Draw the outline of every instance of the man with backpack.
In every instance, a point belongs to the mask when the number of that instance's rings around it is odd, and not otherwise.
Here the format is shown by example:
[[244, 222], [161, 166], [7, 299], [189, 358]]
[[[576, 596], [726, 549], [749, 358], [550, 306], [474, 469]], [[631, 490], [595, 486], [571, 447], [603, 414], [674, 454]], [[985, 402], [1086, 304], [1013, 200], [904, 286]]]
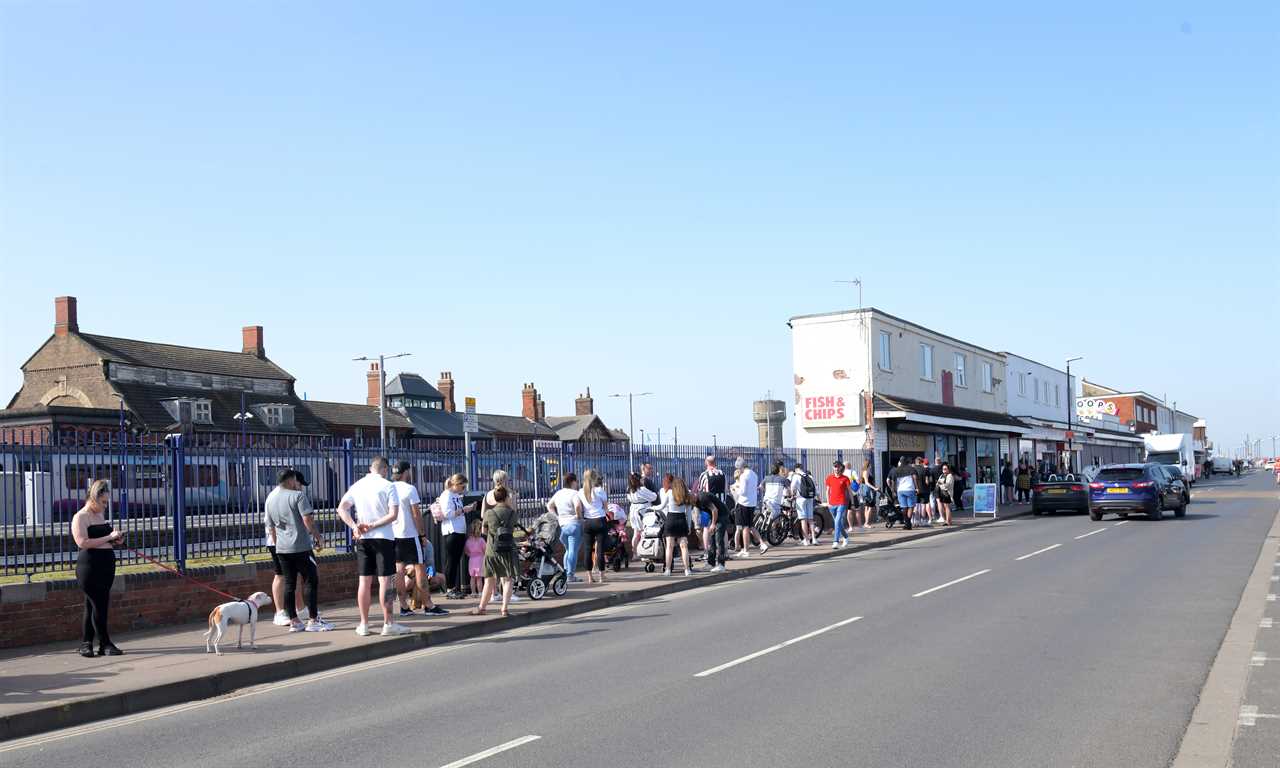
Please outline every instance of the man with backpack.
[[790, 477], [790, 494], [794, 500], [796, 514], [802, 528], [802, 537], [801, 546], [811, 546], [817, 544], [817, 539], [813, 535], [812, 523], [816, 493], [816, 485], [812, 477], [805, 469], [801, 463], [796, 463]]

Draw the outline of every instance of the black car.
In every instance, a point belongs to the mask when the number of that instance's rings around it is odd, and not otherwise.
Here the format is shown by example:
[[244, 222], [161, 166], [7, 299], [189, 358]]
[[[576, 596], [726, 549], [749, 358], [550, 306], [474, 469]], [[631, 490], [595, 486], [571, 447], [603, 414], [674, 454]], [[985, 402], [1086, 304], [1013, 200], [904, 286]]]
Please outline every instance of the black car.
[[1143, 512], [1152, 520], [1162, 519], [1164, 509], [1173, 509], [1176, 517], [1183, 517], [1187, 508], [1184, 500], [1185, 486], [1181, 480], [1164, 471], [1162, 465], [1149, 463], [1145, 464], [1123, 464], [1104, 466], [1089, 485], [1091, 506], [1089, 511], [1092, 519], [1100, 521], [1106, 512], [1116, 512], [1126, 516], [1129, 512]]
[[1189, 504], [1191, 500], [1189, 493], [1190, 484], [1184, 474], [1181, 466], [1175, 465], [1161, 465], [1163, 470], [1178, 480], [1182, 482], [1183, 488], [1183, 504]]
[[1057, 511], [1068, 511], [1088, 513], [1090, 509], [1089, 489], [1085, 481], [1072, 474], [1060, 475], [1050, 475], [1045, 480], [1032, 484], [1032, 512], [1036, 515]]

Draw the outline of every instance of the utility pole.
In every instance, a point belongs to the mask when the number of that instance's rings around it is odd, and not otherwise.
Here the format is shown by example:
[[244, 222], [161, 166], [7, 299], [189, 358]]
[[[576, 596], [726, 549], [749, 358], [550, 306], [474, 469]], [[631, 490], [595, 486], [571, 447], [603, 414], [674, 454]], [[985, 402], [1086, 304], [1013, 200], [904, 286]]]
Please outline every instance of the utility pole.
[[1074, 394], [1071, 382], [1071, 363], [1084, 359], [1078, 355], [1077, 357], [1069, 358], [1066, 362], [1066, 376], [1068, 388], [1067, 408], [1068, 422], [1067, 434], [1068, 438], [1068, 451], [1067, 472], [1074, 472], [1075, 468], [1073, 448], [1073, 424]]
[[[385, 418], [386, 403], [385, 396], [386, 377], [385, 372], [385, 360], [406, 357], [413, 353], [401, 353], [393, 355], [378, 354], [377, 359], [379, 366], [379, 411], [380, 445], [381, 450], [385, 452], [387, 447], [386, 425]], [[366, 356], [353, 358], [353, 361], [373, 361], [372, 357]]]
[[629, 472], [634, 473], [635, 471], [633, 438], [635, 430], [634, 423], [634, 398], [652, 395], [654, 393], [646, 391], [647, 392], [634, 393], [630, 392], [624, 393], [616, 393], [609, 395], [612, 398], [620, 398], [625, 397], [628, 403], [629, 425], [628, 439], [629, 459]]

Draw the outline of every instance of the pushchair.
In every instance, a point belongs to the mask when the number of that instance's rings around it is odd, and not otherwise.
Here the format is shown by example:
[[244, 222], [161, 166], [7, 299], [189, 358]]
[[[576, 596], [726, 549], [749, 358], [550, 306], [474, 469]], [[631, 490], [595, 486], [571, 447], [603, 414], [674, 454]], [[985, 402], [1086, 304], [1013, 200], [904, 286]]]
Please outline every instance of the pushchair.
[[651, 573], [655, 571], [658, 564], [664, 562], [665, 554], [665, 540], [664, 536], [665, 514], [658, 508], [651, 508], [642, 516], [642, 538], [635, 554], [643, 561], [646, 573]]
[[606, 564], [616, 572], [629, 567], [631, 559], [631, 555], [626, 528], [626, 516], [622, 509], [616, 505], [610, 503], [610, 510], [613, 515], [606, 533], [604, 557]]
[[549, 588], [558, 597], [567, 593], [568, 574], [554, 556], [554, 550], [559, 538], [560, 527], [555, 513], [546, 512], [535, 522], [533, 534], [519, 525], [525, 536], [519, 548], [519, 571], [513, 587], [517, 590], [525, 590], [531, 599], [540, 600]]
[[904, 522], [906, 518], [897, 504], [896, 494], [890, 492], [883, 487], [877, 491], [877, 514], [887, 529], [891, 528], [897, 523]]

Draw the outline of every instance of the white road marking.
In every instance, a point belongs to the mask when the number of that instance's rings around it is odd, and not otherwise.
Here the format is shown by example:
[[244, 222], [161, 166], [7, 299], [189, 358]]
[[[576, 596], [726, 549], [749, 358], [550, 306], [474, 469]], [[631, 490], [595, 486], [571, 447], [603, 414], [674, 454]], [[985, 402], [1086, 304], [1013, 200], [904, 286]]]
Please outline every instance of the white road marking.
[[1260, 620], [1260, 628], [1265, 628], [1267, 629], [1274, 628], [1274, 620], [1271, 618], [1264, 618]]
[[761, 650], [745, 656], [695, 674], [694, 677], [706, 677], [795, 644], [857, 621], [862, 620], [863, 616], [855, 616]]
[[529, 735], [507, 742], [442, 766], [442, 768], [459, 768], [476, 763], [500, 753], [540, 739], [538, 735]]
[[1266, 600], [1269, 602], [1277, 602], [1277, 595], [1273, 593], [1266, 596]]
[[968, 580], [984, 574], [989, 573], [991, 569], [985, 569], [954, 580], [920, 592], [913, 595], [913, 597], [920, 597], [942, 589]]
[[1105, 528], [1099, 528], [1082, 535], [1074, 537], [1077, 540], [1085, 538], [1105, 531]]
[[1060, 547], [1062, 544], [1055, 544], [1016, 558], [1015, 561], [1021, 561], [1042, 553], [1047, 552]]
[[1266, 653], [1256, 652], [1252, 654], [1251, 662], [1251, 666], [1258, 667], [1264, 666], [1269, 659]]
[[1271, 581], [1274, 582], [1280, 582], [1280, 575], [1275, 575], [1271, 576]]
[[1280, 719], [1280, 714], [1259, 713], [1257, 705], [1242, 705], [1238, 722], [1242, 726], [1256, 726], [1256, 720], [1260, 718], [1269, 719]]
[[1118, 526], [1125, 524], [1130, 521], [1126, 520], [1122, 520], [1113, 524], [1113, 527]]

